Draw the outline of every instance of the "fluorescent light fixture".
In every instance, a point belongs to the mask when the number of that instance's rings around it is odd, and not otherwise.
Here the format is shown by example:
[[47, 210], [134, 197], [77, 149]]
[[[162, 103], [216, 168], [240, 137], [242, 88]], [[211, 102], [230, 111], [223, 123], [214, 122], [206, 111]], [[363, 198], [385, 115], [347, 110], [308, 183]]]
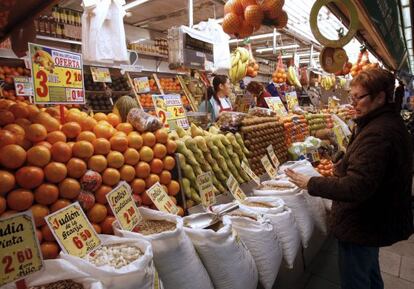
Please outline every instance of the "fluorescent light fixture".
[[[275, 35], [272, 33], [268, 33], [266, 34], [255, 35], [250, 37], [249, 36], [250, 40], [255, 40], [269, 38], [273, 37]], [[232, 39], [228, 42], [231, 43], [236, 43], [243, 40], [244, 39]], [[280, 35], [280, 33], [276, 32], [276, 36]]]
[[280, 46], [273, 48], [274, 47], [268, 48], [264, 48], [256, 49], [256, 53], [257, 52], [259, 53], [272, 51], [275, 50], [292, 49], [301, 47], [297, 44], [293, 44], [293, 45]]
[[140, 5], [150, 1], [151, 0], [137, 0], [133, 1], [123, 6], [124, 9], [127, 10], [131, 9], [132, 8]]

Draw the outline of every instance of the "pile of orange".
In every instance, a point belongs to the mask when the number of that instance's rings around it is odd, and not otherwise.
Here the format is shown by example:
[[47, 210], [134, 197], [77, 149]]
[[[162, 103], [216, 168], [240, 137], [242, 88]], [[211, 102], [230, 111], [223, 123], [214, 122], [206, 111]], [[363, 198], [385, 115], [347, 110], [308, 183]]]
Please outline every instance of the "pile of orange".
[[0, 217], [8, 216], [20, 211], [31, 210], [37, 227], [37, 234], [41, 244], [42, 253], [45, 258], [55, 258], [59, 252], [59, 248], [44, 220], [45, 216], [62, 208], [79, 199], [82, 190], [80, 180], [87, 170], [94, 170], [102, 176], [102, 184], [94, 193], [96, 202], [85, 212], [98, 233], [112, 234], [112, 223], [115, 219], [106, 200], [105, 195], [122, 180], [128, 182], [133, 189], [134, 199], [138, 204], [156, 209], [146, 192], [147, 188], [159, 181], [174, 201], [180, 189], [179, 183], [172, 179], [171, 171], [175, 165], [175, 159], [171, 155], [176, 151], [176, 143], [168, 138], [168, 132], [163, 129], [152, 132], [138, 133], [130, 123], [122, 123], [119, 117], [112, 113], [107, 114], [97, 113], [92, 117], [75, 108], [69, 109], [65, 108], [65, 123], [60, 123], [60, 112], [58, 107], [40, 109], [36, 106], [25, 102], [0, 99]]
[[179, 79], [171, 78], [160, 78], [160, 84], [164, 91], [165, 92], [176, 92], [181, 91], [181, 86], [178, 80]]
[[153, 102], [152, 95], [150, 94], [142, 94], [139, 96], [140, 104], [141, 104], [143, 108], [154, 108], [154, 104]]

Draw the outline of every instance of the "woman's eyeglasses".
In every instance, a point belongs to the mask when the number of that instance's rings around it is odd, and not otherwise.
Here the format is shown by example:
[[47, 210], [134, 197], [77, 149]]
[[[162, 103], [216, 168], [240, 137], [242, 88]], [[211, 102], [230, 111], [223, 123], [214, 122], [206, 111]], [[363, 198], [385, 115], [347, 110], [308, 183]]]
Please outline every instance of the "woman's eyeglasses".
[[348, 98], [351, 104], [352, 103], [356, 103], [363, 99], [364, 98], [370, 95], [370, 93], [365, 94], [360, 96], [353, 96], [349, 95]]

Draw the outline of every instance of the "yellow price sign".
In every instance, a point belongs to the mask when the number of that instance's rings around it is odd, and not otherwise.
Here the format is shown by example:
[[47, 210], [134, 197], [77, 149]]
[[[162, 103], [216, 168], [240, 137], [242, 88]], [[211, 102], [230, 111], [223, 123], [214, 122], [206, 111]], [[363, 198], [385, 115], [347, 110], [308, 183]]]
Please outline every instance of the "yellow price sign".
[[276, 170], [277, 171], [279, 167], [280, 163], [275, 153], [272, 145], [270, 145], [267, 147], [267, 151], [269, 155], [270, 159], [272, 162]]
[[68, 254], [82, 258], [99, 247], [102, 243], [96, 232], [83, 211], [79, 203], [76, 202], [57, 211], [56, 212], [45, 217], [47, 223], [63, 251]]
[[141, 77], [137, 78], [134, 78], [134, 84], [135, 88], [138, 93], [145, 93], [150, 92], [150, 88], [149, 81], [148, 77]]
[[172, 130], [176, 129], [178, 127], [182, 127], [186, 130], [189, 126], [189, 125], [185, 110], [182, 104], [180, 95], [176, 94], [171, 94], [167, 95], [152, 95], [154, 105], [158, 116], [161, 120], [163, 122], [164, 126]]
[[267, 104], [269, 108], [277, 114], [283, 116], [288, 115], [288, 114], [284, 105], [280, 97], [265, 97], [266, 104]]
[[247, 197], [243, 191], [241, 189], [237, 181], [231, 173], [227, 181], [227, 186], [229, 189], [234, 198], [238, 201], [243, 202]]
[[271, 162], [267, 155], [263, 156], [265, 157], [262, 157], [261, 161], [266, 171], [272, 180], [273, 179], [277, 176], [277, 171], [273, 166], [271, 163]]
[[101, 67], [90, 67], [91, 72], [92, 76], [94, 82], [107, 82], [112, 83], [112, 80], [110, 74], [109, 68]]
[[0, 244], [1, 248], [0, 253], [0, 286], [23, 279], [24, 278], [29, 275], [39, 271], [43, 268], [43, 262], [41, 252], [38, 241], [31, 211], [26, 211], [28, 212], [19, 213], [7, 218], [0, 219]]
[[243, 161], [242, 160], [241, 166], [244, 171], [258, 184], [256, 185], [260, 185], [260, 179], [251, 169], [248, 164], [247, 164]]
[[83, 66], [81, 54], [40, 45], [29, 43], [30, 61], [31, 59], [34, 100], [35, 104], [84, 104], [85, 102], [83, 79]]
[[287, 92], [285, 96], [288, 108], [289, 111], [293, 111], [293, 109], [297, 106], [299, 106], [298, 98], [296, 92]]
[[202, 199], [202, 204], [204, 207], [208, 207], [215, 204], [216, 202], [216, 198], [213, 189], [212, 177], [211, 172], [207, 172], [197, 176], [197, 183], [199, 187], [200, 191], [201, 201]]
[[178, 213], [178, 209], [171, 199], [160, 184], [158, 181], [156, 184], [155, 184], [147, 190], [147, 194], [150, 198], [156, 207], [161, 211], [176, 215]]
[[131, 231], [142, 221], [142, 217], [131, 195], [131, 187], [124, 181], [119, 183], [119, 185], [106, 195], [107, 200], [119, 223], [122, 229], [125, 230]]

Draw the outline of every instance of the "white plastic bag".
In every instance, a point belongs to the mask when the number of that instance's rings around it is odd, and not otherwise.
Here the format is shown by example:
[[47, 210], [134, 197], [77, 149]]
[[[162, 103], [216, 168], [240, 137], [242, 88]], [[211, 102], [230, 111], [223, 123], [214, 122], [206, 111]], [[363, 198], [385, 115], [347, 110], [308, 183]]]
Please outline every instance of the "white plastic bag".
[[[184, 227], [186, 232], [192, 241], [212, 280], [215, 288], [220, 289], [256, 289], [258, 282], [258, 274], [255, 262], [246, 246], [240, 239], [236, 232], [232, 230], [231, 224], [226, 224], [216, 232], [210, 229], [196, 229]], [[195, 218], [205, 213], [188, 216], [184, 218], [184, 222], [191, 222], [191, 219]]]
[[302, 190], [303, 196], [305, 197], [309, 211], [313, 218], [315, 222], [315, 226], [324, 234], [326, 235], [327, 233], [327, 217], [326, 213], [325, 206], [323, 199], [319, 197], [315, 197], [308, 194], [307, 190]]
[[129, 238], [121, 238], [116, 236], [100, 235], [103, 245], [126, 244], [140, 248], [140, 250], [145, 254], [135, 261], [125, 266], [118, 269], [108, 265], [98, 267], [84, 259], [69, 255], [61, 252], [60, 256], [82, 271], [89, 275], [93, 278], [101, 281], [104, 289], [152, 289], [157, 282], [156, 278], [155, 269], [153, 265], [153, 255], [151, 245], [149, 242], [141, 238], [127, 239]]
[[231, 216], [223, 216], [223, 224], [231, 223], [232, 227], [239, 235], [241, 239], [249, 250], [256, 264], [259, 276], [259, 280], [263, 287], [263, 288], [268, 289], [272, 288], [277, 276], [283, 257], [282, 249], [280, 247], [278, 239], [273, 227], [269, 220], [260, 217], [256, 220], [247, 217]]
[[190, 240], [183, 230], [183, 219], [177, 216], [141, 207], [138, 208], [144, 219], [159, 220], [164, 220], [176, 223], [176, 229], [173, 231], [168, 231], [157, 234], [149, 235], [145, 235], [120, 229], [118, 225], [114, 222], [114, 231], [116, 235], [131, 238], [143, 238], [151, 242], [153, 250], [155, 265], [165, 288], [168, 289], [191, 289], [195, 288], [206, 289], [212, 289], [213, 286], [207, 272], [197, 254]]
[[[285, 203], [284, 202], [281, 198], [273, 196], [267, 196], [263, 197], [257, 196], [251, 196], [253, 197], [248, 197], [246, 198], [244, 203], [239, 203], [239, 206], [241, 210], [246, 211], [251, 211], [256, 212], [262, 214], [275, 214], [283, 212], [285, 207]], [[266, 208], [264, 207], [249, 206], [248, 202], [257, 202], [266, 204], [273, 207]]]

